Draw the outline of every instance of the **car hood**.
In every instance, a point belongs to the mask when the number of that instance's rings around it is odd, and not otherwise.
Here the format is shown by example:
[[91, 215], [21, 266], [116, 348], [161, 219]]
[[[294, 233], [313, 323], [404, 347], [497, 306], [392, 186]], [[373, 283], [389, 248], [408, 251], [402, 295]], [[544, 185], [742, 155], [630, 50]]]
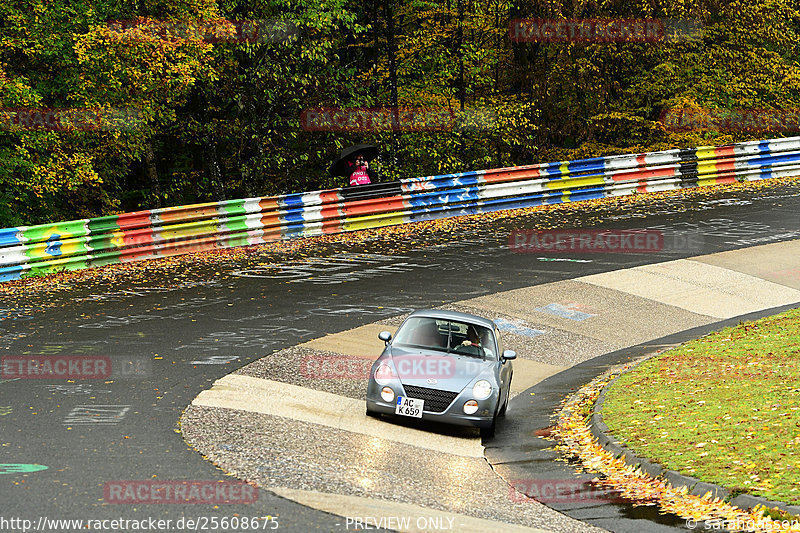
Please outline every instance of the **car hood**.
[[495, 362], [491, 360], [484, 361], [479, 358], [451, 353], [440, 352], [435, 350], [424, 350], [409, 348], [390, 347], [387, 351], [393, 363], [402, 384], [437, 389], [454, 392], [460, 392], [479, 375], [484, 374], [488, 377]]

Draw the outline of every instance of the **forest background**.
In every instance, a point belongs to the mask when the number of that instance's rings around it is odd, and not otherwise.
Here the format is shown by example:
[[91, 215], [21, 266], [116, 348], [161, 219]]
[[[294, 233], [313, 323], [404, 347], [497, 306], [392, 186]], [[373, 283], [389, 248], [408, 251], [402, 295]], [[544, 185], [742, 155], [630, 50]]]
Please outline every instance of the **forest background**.
[[[345, 145], [368, 143], [381, 147], [381, 180], [626, 153], [690, 147], [797, 134], [800, 105], [800, 6], [793, 0], [465, 0], [0, 0], [0, 228], [209, 201], [279, 194], [345, 186], [345, 179], [328, 175], [327, 167]], [[674, 38], [590, 40], [538, 39], [514, 31], [519, 20], [659, 20], [675, 29]], [[408, 109], [421, 116], [452, 118], [431, 127], [327, 127], [318, 119], [335, 109], [354, 117], [362, 110]], [[741, 121], [742, 110], [770, 120]]]

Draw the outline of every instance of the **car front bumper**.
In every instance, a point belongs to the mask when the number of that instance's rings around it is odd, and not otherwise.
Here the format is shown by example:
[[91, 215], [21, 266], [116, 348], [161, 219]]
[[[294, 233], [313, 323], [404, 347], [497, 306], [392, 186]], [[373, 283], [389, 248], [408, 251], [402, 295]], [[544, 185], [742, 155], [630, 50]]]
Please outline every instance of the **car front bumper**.
[[[490, 409], [479, 408], [478, 412], [472, 415], [468, 415], [461, 411], [463, 403], [456, 399], [450, 407], [443, 412], [439, 413], [424, 411], [421, 420], [433, 421], [447, 424], [483, 428], [490, 428], [493, 422], [493, 418], [492, 414], [479, 414], [483, 412], [493, 413]], [[376, 400], [367, 398], [366, 402], [368, 411], [396, 416], [405, 419], [420, 420], [420, 418], [409, 417], [395, 414], [395, 403], [388, 403], [382, 400]]]

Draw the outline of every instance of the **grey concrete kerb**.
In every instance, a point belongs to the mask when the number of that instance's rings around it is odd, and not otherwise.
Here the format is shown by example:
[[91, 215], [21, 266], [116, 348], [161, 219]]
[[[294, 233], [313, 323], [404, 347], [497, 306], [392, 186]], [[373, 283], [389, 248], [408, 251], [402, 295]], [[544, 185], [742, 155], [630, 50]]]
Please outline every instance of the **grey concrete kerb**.
[[[607, 391], [611, 388], [620, 376], [618, 375], [603, 387], [594, 405], [593, 413], [590, 419], [590, 426], [591, 432], [605, 450], [622, 459], [629, 465], [640, 468], [643, 472], [654, 478], [661, 477], [670, 483], [673, 487], [678, 488], [686, 487], [691, 495], [702, 496], [710, 492], [712, 496], [729, 501], [732, 505], [744, 509], [750, 509], [758, 505], [763, 505], [770, 508], [777, 508], [794, 515], [800, 516], [800, 507], [747, 494], [739, 494], [730, 499], [731, 492], [724, 487], [715, 484], [704, 482], [700, 480], [673, 470], [669, 470], [654, 462], [637, 455], [613, 436], [603, 419], [602, 411]], [[625, 371], [630, 372], [642, 362], [664, 352], [660, 350], [649, 353]]]

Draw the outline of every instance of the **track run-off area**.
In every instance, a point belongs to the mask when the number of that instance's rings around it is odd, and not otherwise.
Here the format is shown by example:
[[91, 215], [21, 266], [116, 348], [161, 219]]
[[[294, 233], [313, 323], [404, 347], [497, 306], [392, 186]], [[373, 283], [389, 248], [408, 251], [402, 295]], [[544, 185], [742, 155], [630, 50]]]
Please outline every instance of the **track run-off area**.
[[[800, 237], [800, 191], [795, 181], [768, 187], [719, 189], [696, 195], [674, 194], [659, 202], [624, 202], [604, 211], [578, 207], [549, 216], [548, 228], [645, 229], [662, 232], [666, 246], [651, 253], [521, 253], [508, 245], [511, 232], [539, 227], [544, 213], [462, 226], [454, 222], [440, 239], [387, 233], [366, 241], [306, 248], [301, 258], [199, 268], [195, 277], [168, 275], [139, 276], [136, 284], [80, 282], [38, 299], [21, 291], [7, 296], [0, 310], [0, 355], [5, 358], [72, 357], [107, 362], [111, 371], [82, 379], [34, 379], [30, 376], [0, 378], [0, 516], [42, 524], [41, 520], [170, 520], [165, 530], [188, 530], [185, 519], [259, 517], [258, 528], [291, 531], [348, 531], [359, 517], [389, 529], [475, 531], [564, 531], [617, 530], [625, 511], [588, 508], [578, 521], [536, 502], [521, 501], [509, 487], [513, 465], [487, 463], [483, 444], [476, 431], [368, 419], [364, 414], [364, 361], [379, 356], [378, 331], [394, 328], [411, 309], [443, 306], [496, 318], [509, 348], [518, 351], [511, 391], [521, 400], [529, 386], [587, 359], [700, 325], [800, 301], [800, 250], [793, 240]], [[258, 486], [257, 497], [232, 503], [132, 502], [108, 492], [132, 482], [235, 481], [237, 476]], [[345, 357], [353, 375], [319, 373], [320, 366]], [[520, 412], [512, 400], [504, 425], [513, 426]]]

